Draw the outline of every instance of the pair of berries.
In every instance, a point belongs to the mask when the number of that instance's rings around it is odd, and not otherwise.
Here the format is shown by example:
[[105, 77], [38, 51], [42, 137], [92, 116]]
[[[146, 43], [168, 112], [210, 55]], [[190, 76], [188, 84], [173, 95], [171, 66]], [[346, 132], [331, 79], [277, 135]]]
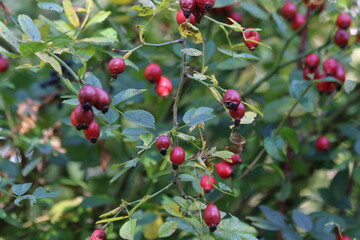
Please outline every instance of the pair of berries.
[[7, 71], [9, 66], [9, 63], [7, 59], [2, 57], [0, 57], [0, 73], [3, 73]]
[[80, 103], [82, 106], [84, 111], [88, 111], [91, 110], [91, 106], [93, 106], [104, 114], [108, 111], [111, 102], [109, 94], [102, 89], [97, 87], [94, 87], [90, 85], [85, 85], [85, 86], [81, 88], [78, 94], [78, 98]]
[[161, 67], [157, 64], [155, 63], [151, 63], [146, 67], [144, 73], [146, 81], [147, 80], [151, 83], [155, 83], [155, 89], [158, 95], [162, 97], [166, 97], [169, 96], [173, 88], [172, 83], [169, 79], [163, 76], [162, 75], [162, 71]]
[[228, 89], [225, 93], [223, 99], [223, 103], [225, 107], [229, 109], [229, 113], [234, 120], [235, 122], [235, 126], [238, 126], [240, 123], [241, 119], [245, 114], [245, 105], [241, 102], [241, 98], [239, 93], [236, 90], [232, 89]]
[[211, 10], [215, 4], [215, 0], [180, 0], [180, 2], [179, 3], [185, 17], [186, 18], [188, 18], [193, 14], [196, 23], [200, 23], [201, 19], [205, 15], [207, 11]]
[[219, 224], [220, 224], [221, 219], [221, 215], [219, 210], [217, 206], [213, 204], [208, 204], [204, 211], [204, 220], [206, 224], [209, 228], [211, 232], [214, 232]]
[[305, 24], [306, 20], [305, 16], [298, 12], [297, 13], [297, 8], [295, 4], [294, 3], [290, 1], [286, 1], [281, 9], [281, 15], [290, 22], [293, 29], [295, 31], [302, 27]]
[[[186, 16], [185, 18], [184, 14], [182, 10], [179, 10], [176, 16], [176, 20], [178, 24], [179, 25], [185, 22], [186, 22]], [[192, 14], [190, 14], [190, 18], [189, 22], [193, 25], [196, 23], [195, 20], [195, 16]]]
[[113, 58], [113, 59], [109, 61], [108, 66], [108, 71], [114, 80], [115, 79], [116, 79], [118, 74], [120, 74], [125, 71], [126, 65], [124, 59], [120, 58]]
[[250, 51], [255, 51], [258, 45], [259, 45], [258, 42], [260, 42], [260, 36], [258, 32], [249, 28], [243, 32], [243, 37], [245, 45], [247, 46]]
[[320, 136], [316, 141], [316, 147], [318, 151], [323, 152], [327, 151], [330, 147], [330, 142], [328, 138], [324, 136]]
[[[171, 161], [173, 165], [173, 169], [176, 170], [178, 166], [184, 162], [185, 160], [185, 153], [184, 148], [176, 146], [178, 147], [174, 147], [170, 153], [170, 161]], [[162, 135], [158, 137], [155, 143], [157, 147], [161, 154], [165, 156], [168, 148], [170, 147], [171, 143], [171, 142], [170, 138], [166, 135]]]
[[350, 36], [347, 31], [347, 29], [351, 24], [351, 16], [345, 13], [340, 13], [342, 14], [339, 14], [336, 21], [336, 25], [338, 26], [338, 29], [334, 36], [334, 40], [335, 44], [339, 46], [341, 48], [345, 48], [348, 44]]
[[105, 234], [104, 230], [100, 229], [96, 229], [96, 231], [95, 229], [88, 240], [104, 240], [108, 239], [106, 237], [106, 232]]

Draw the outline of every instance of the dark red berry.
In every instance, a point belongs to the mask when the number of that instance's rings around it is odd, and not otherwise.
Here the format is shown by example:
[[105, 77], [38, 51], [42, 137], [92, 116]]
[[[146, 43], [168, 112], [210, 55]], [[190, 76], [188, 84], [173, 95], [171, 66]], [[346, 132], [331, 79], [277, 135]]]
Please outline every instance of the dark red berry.
[[[256, 42], [260, 42], [260, 36], [258, 32], [253, 30], [248, 30], [243, 33], [244, 37], [244, 41], [245, 45], [250, 49], [248, 50], [255, 51], [258, 45]], [[255, 42], [248, 40], [254, 40]]]
[[109, 107], [111, 102], [109, 94], [101, 88], [95, 87], [94, 87], [96, 91], [97, 97], [96, 103], [94, 105], [95, 108], [99, 110], [104, 114], [109, 110]]
[[290, 21], [293, 19], [297, 12], [297, 9], [295, 4], [290, 1], [286, 1], [283, 6], [281, 10], [281, 15], [285, 18]]
[[161, 135], [161, 137], [160, 135], [156, 141], [156, 146], [162, 155], [166, 155], [166, 151], [169, 147], [171, 143], [170, 138], [166, 135]]
[[207, 225], [208, 226], [209, 226], [210, 231], [213, 232], [215, 231], [221, 220], [221, 217], [220, 212], [216, 205], [212, 204], [208, 204], [204, 211], [204, 220]]
[[85, 111], [88, 111], [91, 107], [92, 106], [96, 104], [97, 100], [97, 93], [94, 87], [90, 85], [85, 85], [87, 86], [82, 87], [79, 92], [78, 97], [80, 104], [82, 104]]
[[183, 148], [181, 147], [174, 147], [170, 153], [170, 159], [173, 164], [174, 171], [175, 170], [176, 170], [178, 166], [184, 162], [185, 160], [185, 152]]
[[117, 77], [117, 74], [121, 74], [125, 70], [126, 66], [124, 59], [120, 58], [113, 58], [108, 64], [108, 70], [112, 77], [115, 78]]
[[216, 181], [214, 177], [212, 176], [207, 175], [203, 175], [200, 181], [200, 185], [204, 190], [205, 193], [208, 193], [214, 188], [213, 184], [214, 185]]
[[335, 89], [336, 84], [334, 82], [330, 82], [324, 81], [323, 82], [319, 82], [317, 85], [318, 90], [321, 92], [328, 93], [326, 94], [331, 94]]
[[328, 138], [324, 136], [322, 136], [318, 138], [316, 142], [316, 147], [318, 151], [323, 152], [329, 149], [330, 147], [330, 142]]
[[338, 235], [336, 239], [337, 240], [352, 240], [352, 238], [350, 238], [350, 237], [346, 235], [341, 235], [343, 236]]
[[318, 79], [319, 77], [319, 70], [317, 68], [314, 70], [309, 69], [311, 68], [305, 67], [303, 71], [303, 78], [306, 80]]
[[199, 24], [201, 21], [202, 17], [206, 14], [206, 10], [204, 8], [200, 8], [196, 6], [197, 7], [193, 10], [192, 14], [193, 14], [195, 18], [195, 22]]
[[243, 103], [240, 103], [237, 108], [238, 109], [233, 110], [229, 110], [229, 112], [231, 116], [235, 121], [235, 126], [238, 126], [240, 123], [241, 118], [243, 117], [246, 111], [245, 107]]
[[2, 57], [0, 57], [0, 73], [3, 73], [7, 71], [9, 66], [9, 63], [7, 59]]
[[223, 162], [222, 162], [215, 164], [215, 167], [218, 174], [221, 178], [230, 178], [233, 174], [233, 170], [231, 165], [230, 167], [230, 165]]
[[336, 25], [340, 28], [342, 29], [346, 29], [350, 26], [352, 21], [351, 16], [345, 13], [340, 13], [342, 14], [339, 14], [336, 21]]
[[[186, 22], [186, 16], [185, 18], [184, 14], [182, 10], [179, 10], [176, 16], [176, 20], [179, 25], [185, 22]], [[193, 14], [190, 14], [190, 23], [194, 25], [195, 23], [195, 18]]]
[[207, 11], [211, 10], [215, 4], [215, 0], [195, 0], [195, 2], [198, 8], [203, 9], [205, 9]]
[[218, 8], [214, 8], [212, 9], [212, 13], [216, 15], [217, 14], [225, 14], [231, 12], [233, 9], [234, 8], [233, 5], [229, 5], [227, 6], [226, 6]]
[[105, 234], [104, 230], [100, 229], [96, 229], [95, 232], [94, 230], [90, 237], [90, 240], [106, 240], [106, 232]]
[[190, 17], [190, 15], [194, 10], [196, 6], [195, 0], [180, 0], [179, 5], [180, 3], [180, 7], [183, 11], [183, 13], [186, 18]]
[[296, 13], [294, 18], [292, 19], [291, 24], [292, 27], [294, 31], [298, 30], [300, 28], [305, 24], [306, 20], [305, 16], [299, 13]]
[[342, 29], [338, 29], [334, 36], [334, 40], [335, 44], [339, 46], [341, 48], [345, 48], [348, 44], [350, 36], [347, 32], [346, 30]]
[[[236, 12], [230, 12], [227, 16], [227, 18], [229, 18], [234, 20], [235, 22], [240, 23], [242, 22], [242, 15], [240, 13]], [[229, 24], [233, 24], [233, 22], [228, 19], [227, 19], [227, 23]]]
[[72, 124], [76, 129], [80, 131], [82, 128], [83, 127], [79, 124], [78, 123], [75, 117], [75, 109], [73, 109], [71, 113], [70, 118]]
[[332, 58], [328, 58], [330, 59], [325, 60], [323, 64], [323, 68], [324, 72], [326, 75], [327, 76], [333, 76], [335, 74], [338, 64], [338, 62], [334, 59]]
[[232, 89], [228, 89], [225, 93], [223, 99], [224, 104], [226, 108], [235, 110], [235, 108], [236, 110], [241, 101], [241, 99], [240, 95], [236, 90]]
[[232, 158], [228, 158], [232, 161], [230, 162], [224, 160], [224, 163], [231, 165], [235, 165], [242, 162], [242, 159], [240, 155], [239, 154], [235, 154], [230, 157]]
[[310, 53], [312, 54], [308, 54], [305, 58], [305, 61], [304, 62], [305, 66], [312, 70], [316, 69], [319, 65], [320, 61], [320, 59], [318, 55], [314, 53]]
[[[80, 126], [76, 128], [85, 129], [88, 129], [89, 124], [90, 125], [94, 118], [94, 114], [91, 108], [87, 111], [83, 110], [83, 108], [81, 104], [78, 104], [74, 110], [74, 115], [77, 122]], [[81, 128], [80, 127], [81, 125]]]
[[155, 89], [158, 95], [162, 97], [168, 97], [172, 90], [172, 82], [167, 78], [163, 76], [162, 76], [159, 81], [160, 82], [157, 82]]
[[91, 121], [93, 122], [89, 125], [88, 129], [84, 130], [84, 136], [93, 143], [97, 143], [96, 142], [100, 135], [100, 128], [97, 122], [95, 121]]
[[344, 83], [346, 78], [346, 71], [344, 67], [339, 63], [338, 63], [336, 71], [334, 77], [340, 81]]
[[155, 63], [151, 63], [146, 67], [144, 73], [146, 81], [147, 80], [152, 83], [157, 82], [159, 82], [162, 74], [162, 70], [160, 66], [159, 65]]

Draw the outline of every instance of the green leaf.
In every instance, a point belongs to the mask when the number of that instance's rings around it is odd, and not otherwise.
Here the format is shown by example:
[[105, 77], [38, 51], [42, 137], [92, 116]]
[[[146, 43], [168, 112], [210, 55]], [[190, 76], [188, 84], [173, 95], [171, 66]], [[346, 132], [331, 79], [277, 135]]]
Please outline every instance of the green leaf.
[[280, 33], [283, 33], [287, 31], [288, 29], [286, 24], [283, 20], [278, 14], [274, 12], [273, 14], [272, 12], [272, 17], [277, 26]]
[[284, 153], [285, 144], [284, 141], [281, 136], [277, 136], [273, 137], [266, 137], [264, 141], [264, 146], [266, 150], [267, 153], [275, 160], [281, 161], [285, 161], [286, 159]]
[[136, 166], [140, 159], [139, 158], [135, 158], [135, 159], [130, 160], [126, 163], [124, 167], [127, 168], [131, 168]]
[[201, 107], [199, 108], [192, 108], [186, 112], [183, 118], [183, 121], [189, 126], [194, 126], [211, 119], [215, 116], [212, 114], [213, 110], [212, 108], [205, 107]]
[[264, 230], [275, 231], [280, 229], [281, 228], [275, 225], [269, 221], [265, 219], [259, 217], [255, 217], [249, 216], [245, 218], [248, 219], [252, 221], [252, 225], [256, 226], [256, 227]]
[[16, 39], [12, 33], [4, 23], [0, 21], [0, 37], [2, 38], [8, 43], [15, 49], [18, 51], [19, 51], [19, 44]]
[[279, 175], [282, 180], [283, 181], [287, 180], [286, 179], [285, 175], [283, 171], [277, 164], [273, 163], [265, 163], [264, 166], [267, 166], [271, 168]]
[[86, 25], [85, 28], [88, 28], [89, 26], [103, 22], [111, 13], [111, 11], [106, 11], [100, 10], [102, 11], [99, 11], [96, 15], [92, 17]]
[[246, 223], [243, 222], [234, 216], [231, 216], [231, 218], [222, 219], [217, 229], [214, 233], [214, 234], [217, 238], [215, 239], [229, 239], [244, 240], [246, 239], [250, 240], [254, 240], [258, 239], [254, 236], [258, 235], [256, 229]]
[[355, 88], [358, 83], [358, 81], [355, 81], [347, 79], [344, 84], [344, 89], [347, 94], [351, 93]]
[[219, 182], [219, 188], [224, 191], [231, 192], [232, 192], [232, 189], [223, 183]]
[[105, 37], [94, 37], [90, 38], [85, 38], [78, 41], [81, 42], [88, 43], [100, 46], [111, 45], [116, 43], [117, 41], [113, 39]]
[[64, 8], [59, 5], [55, 3], [49, 2], [40, 2], [36, 5], [40, 8], [44, 10], [48, 10], [55, 11], [60, 13], [63, 12]]
[[267, 13], [256, 5], [252, 3], [248, 2], [242, 2], [240, 6], [242, 8], [246, 11], [251, 15], [256, 18], [264, 20], [267, 20], [268, 18], [268, 17]]
[[30, 205], [33, 206], [36, 202], [36, 198], [32, 195], [24, 195], [20, 197], [19, 197], [14, 200], [14, 204], [18, 206], [21, 206], [20, 202], [27, 199], [28, 200], [30, 201]]
[[313, 224], [309, 216], [302, 213], [297, 210], [293, 210], [292, 213], [292, 218], [295, 224], [307, 232], [311, 231], [313, 227]]
[[149, 146], [153, 139], [153, 134], [151, 133], [145, 133], [147, 134], [142, 134], [138, 137], [143, 141], [144, 145], [145, 146]]
[[116, 105], [140, 94], [148, 90], [146, 89], [127, 89], [125, 90], [120, 92], [113, 97], [112, 102], [113, 105]]
[[70, 0], [63, 0], [63, 6], [65, 13], [66, 16], [69, 21], [73, 26], [77, 28], [80, 27], [80, 23], [79, 18], [73, 8], [72, 4]]
[[172, 201], [163, 201], [162, 204], [166, 212], [173, 216], [180, 217], [182, 217], [182, 214], [180, 210], [180, 206], [174, 202]]
[[235, 153], [225, 150], [221, 151], [218, 151], [211, 154], [212, 156], [217, 157], [224, 159], [228, 159], [231, 158], [232, 154], [233, 156], [234, 154]]
[[275, 194], [277, 195], [275, 195], [278, 200], [283, 202], [289, 198], [291, 193], [292, 187], [292, 186], [290, 182], [286, 182], [282, 184], [280, 191]]
[[80, 103], [79, 102], [78, 98], [70, 98], [72, 99], [67, 99], [63, 101], [62, 102], [62, 103], [74, 106], [76, 106]]
[[245, 102], [241, 102], [243, 103], [253, 111], [260, 115], [262, 117], [264, 117], [264, 115], [260, 110], [253, 106]]
[[102, 88], [102, 85], [100, 81], [93, 73], [89, 73], [89, 75], [88, 73], [85, 79], [85, 82], [90, 85], [94, 87]]
[[299, 152], [299, 141], [298, 134], [294, 128], [287, 127], [283, 127], [279, 132], [279, 134], [285, 141], [285, 142], [289, 144], [296, 154], [297, 153]]
[[136, 225], [137, 219], [132, 219], [123, 224], [119, 231], [119, 235], [124, 239], [134, 239]]
[[32, 19], [28, 16], [23, 14], [20, 14], [18, 17], [18, 21], [20, 26], [25, 33], [27, 35], [34, 41], [39, 42], [41, 39], [41, 35], [37, 27], [34, 23]]
[[219, 48], [218, 51], [224, 54], [232, 57], [238, 59], [256, 60], [260, 60], [261, 59], [251, 54], [245, 53], [241, 53], [239, 54], [230, 50]]
[[274, 210], [266, 206], [262, 205], [260, 208], [262, 212], [269, 221], [276, 226], [283, 228], [285, 225], [286, 227], [286, 217], [282, 214], [281, 213]]
[[0, 47], [0, 54], [2, 54], [12, 58], [16, 58], [20, 56], [19, 55], [12, 53], [7, 50], [1, 46]]
[[31, 188], [32, 184], [33, 183], [26, 183], [22, 184], [16, 184], [12, 185], [12, 192], [16, 195], [20, 196], [24, 194]]
[[158, 231], [158, 236], [161, 238], [169, 237], [170, 236], [176, 231], [178, 224], [178, 222], [172, 221], [168, 221], [170, 222], [166, 222], [161, 225]]
[[182, 133], [177, 132], [176, 135], [177, 137], [183, 140], [189, 142], [194, 141], [197, 139], [193, 136]]
[[144, 127], [155, 129], [155, 120], [152, 114], [146, 111], [142, 110], [130, 110], [123, 113], [123, 117], [132, 122], [140, 125]]
[[43, 50], [49, 46], [45, 43], [37, 42], [24, 42], [26, 43], [21, 43], [20, 48], [20, 53], [24, 56], [30, 55]]
[[180, 181], [191, 182], [195, 182], [196, 180], [192, 175], [188, 174], [183, 173], [185, 174], [181, 174], [179, 175], [179, 179]]
[[196, 49], [192, 48], [184, 48], [186, 49], [181, 49], [181, 52], [190, 56], [201, 56], [202, 54], [202, 52]]
[[239, 69], [247, 67], [247, 66], [251, 64], [247, 61], [242, 59], [238, 59], [233, 58], [229, 59], [228, 59], [220, 63], [216, 66], [217, 69], [222, 70], [230, 70]]
[[40, 187], [39, 187], [34, 191], [33, 195], [36, 199], [49, 198], [54, 198], [60, 195], [60, 191], [53, 192], [45, 190], [44, 188]]
[[110, 124], [113, 124], [114, 123], [119, 119], [120, 115], [117, 111], [111, 108], [110, 108], [106, 114], [99, 114], [100, 117], [104, 120]]
[[129, 168], [125, 168], [123, 169], [114, 176], [109, 182], [110, 184], [114, 182], [126, 172], [130, 169]]
[[37, 55], [43, 62], [47, 63], [57, 72], [61, 74], [62, 74], [62, 69], [58, 61], [57, 60], [46, 53], [42, 52], [38, 52], [34, 54]]

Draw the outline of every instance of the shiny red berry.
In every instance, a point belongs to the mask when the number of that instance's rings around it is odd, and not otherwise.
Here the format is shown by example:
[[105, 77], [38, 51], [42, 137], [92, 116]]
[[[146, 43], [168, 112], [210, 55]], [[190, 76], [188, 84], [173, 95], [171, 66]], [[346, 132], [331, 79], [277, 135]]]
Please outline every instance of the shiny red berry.
[[294, 31], [298, 30], [300, 28], [305, 24], [306, 20], [305, 16], [299, 13], [296, 13], [294, 17], [291, 22], [291, 25]]
[[221, 220], [221, 217], [220, 212], [216, 205], [212, 204], [208, 204], [204, 211], [204, 220], [207, 226], [209, 226], [210, 231], [213, 232], [215, 231]]
[[78, 94], [78, 98], [81, 105], [82, 103], [84, 111], [88, 111], [91, 107], [92, 106], [96, 104], [97, 98], [97, 93], [94, 87], [90, 85], [85, 85], [85, 86], [81, 88]]
[[79, 127], [76, 128], [79, 129], [88, 129], [89, 124], [90, 125], [94, 118], [94, 114], [91, 108], [87, 111], [83, 110], [83, 108], [81, 104], [80, 104], [76, 106], [74, 110], [74, 114], [77, 124], [78, 122]]
[[[240, 23], [242, 22], [242, 15], [240, 13], [236, 12], [230, 12], [227, 16], [227, 18], [229, 18], [234, 20], [235, 22]], [[229, 24], [233, 24], [233, 22], [228, 19], [227, 19], [227, 23]]]
[[319, 82], [317, 85], [317, 89], [318, 87], [319, 92], [323, 92], [328, 94], [332, 94], [330, 93], [334, 92], [336, 84], [334, 82], [330, 82], [324, 81], [323, 82]]
[[84, 136], [93, 143], [97, 143], [96, 142], [100, 135], [100, 128], [97, 122], [95, 121], [91, 121], [93, 122], [89, 125], [88, 129], [84, 130]]
[[3, 73], [7, 71], [9, 66], [9, 63], [7, 59], [2, 57], [0, 57], [0, 73]]
[[198, 23], [200, 23], [202, 18], [206, 13], [206, 10], [204, 8], [200, 8], [196, 6], [197, 7], [193, 10], [192, 14], [193, 14], [195, 18], [195, 22]]
[[[179, 10], [176, 16], [176, 20], [179, 25], [185, 22], [186, 22], [186, 16], [185, 18], [184, 14], [182, 10]], [[194, 25], [195, 23], [195, 18], [193, 14], [190, 14], [190, 23]]]
[[241, 99], [240, 95], [236, 90], [232, 89], [228, 89], [225, 93], [223, 99], [224, 104], [226, 108], [235, 110], [235, 108], [236, 110], [241, 101]]
[[239, 104], [237, 108], [238, 109], [233, 110], [229, 110], [229, 112], [231, 116], [235, 121], [235, 126], [238, 126], [240, 123], [241, 118], [245, 115], [246, 110], [244, 105], [243, 103], [239, 103]]
[[162, 76], [159, 81], [160, 82], [157, 82], [155, 89], [158, 95], [162, 97], [166, 97], [169, 96], [172, 90], [172, 82], [167, 78], [163, 76]]
[[170, 160], [173, 164], [173, 169], [176, 170], [178, 166], [184, 162], [185, 160], [185, 152], [183, 148], [181, 147], [174, 147], [170, 153]]
[[203, 9], [205, 9], [207, 11], [211, 10], [214, 6], [215, 4], [215, 0], [195, 0], [195, 2], [198, 8]]
[[340, 28], [342, 29], [346, 29], [350, 26], [352, 21], [351, 16], [345, 13], [340, 13], [342, 14], [339, 14], [336, 21], [336, 25]]
[[222, 162], [215, 164], [215, 167], [218, 174], [221, 178], [230, 178], [233, 174], [233, 170], [231, 165], [230, 167], [230, 165], [223, 162]]
[[[260, 42], [260, 36], [258, 32], [253, 30], [249, 30], [245, 31], [243, 35], [244, 35], [244, 41], [245, 45], [250, 49], [248, 50], [255, 51], [258, 45], [258, 43], [255, 43], [258, 42]], [[252, 41], [248, 41], [250, 40], [254, 40]], [[253, 41], [257, 41], [255, 42], [253, 42]]]
[[104, 230], [100, 229], [96, 229], [95, 232], [94, 230], [90, 237], [90, 240], [104, 240], [108, 239], [106, 237], [106, 232], [105, 234]]
[[124, 59], [120, 58], [113, 58], [108, 64], [108, 70], [112, 77], [115, 78], [117, 77], [117, 74], [121, 74], [125, 70], [126, 66]]
[[79, 124], [78, 123], [75, 117], [75, 109], [73, 109], [71, 113], [70, 118], [72, 124], [76, 129], [80, 131], [82, 128], [83, 127]]
[[156, 141], [156, 146], [162, 155], [166, 155], [167, 150], [169, 147], [171, 143], [171, 142], [170, 138], [166, 135], [161, 135], [161, 137], [160, 135]]
[[204, 190], [205, 193], [209, 193], [214, 187], [213, 185], [214, 185], [216, 181], [214, 177], [209, 175], [203, 175], [200, 181], [200, 185]]
[[194, 10], [196, 6], [195, 0], [180, 0], [179, 5], [180, 3], [180, 7], [183, 11], [183, 13], [186, 18], [190, 17], [190, 15]]
[[326, 75], [327, 76], [333, 76], [335, 74], [338, 64], [338, 62], [334, 59], [332, 58], [328, 58], [330, 59], [325, 60], [323, 64], [323, 68], [324, 72]]
[[345, 48], [348, 44], [350, 36], [347, 32], [346, 30], [342, 29], [338, 29], [334, 36], [334, 40], [335, 44], [339, 46], [341, 48]]
[[338, 235], [336, 239], [337, 240], [352, 240], [352, 238], [350, 238], [350, 237], [346, 235], [341, 235], [343, 236]]
[[228, 158], [232, 161], [230, 162], [224, 160], [224, 163], [231, 165], [235, 165], [242, 162], [242, 158], [241, 158], [240, 154], [235, 154], [230, 157], [232, 158]]
[[283, 6], [281, 10], [281, 15], [285, 18], [290, 21], [293, 19], [297, 12], [297, 9], [295, 4], [290, 1], [286, 1]]
[[318, 55], [314, 53], [310, 53], [312, 54], [308, 54], [305, 58], [305, 61], [304, 62], [305, 66], [312, 70], [316, 69], [319, 65], [320, 61], [320, 59]]
[[328, 138], [324, 136], [322, 136], [318, 138], [316, 142], [316, 147], [318, 151], [323, 152], [329, 149], [330, 147], [330, 142]]
[[159, 65], [155, 63], [151, 63], [146, 67], [144, 73], [146, 81], [147, 80], [152, 83], [157, 82], [159, 82], [160, 79], [162, 74], [162, 70], [160, 66]]
[[340, 81], [344, 83], [346, 78], [346, 71], [342, 64], [338, 63], [334, 77]]
[[309, 69], [311, 68], [305, 67], [303, 71], [303, 78], [306, 80], [318, 79], [319, 77], [319, 70], [317, 68], [314, 70]]
[[111, 101], [109, 94], [101, 88], [95, 87], [94, 87], [96, 91], [97, 97], [96, 103], [94, 105], [95, 108], [99, 110], [104, 114], [109, 110], [109, 108]]

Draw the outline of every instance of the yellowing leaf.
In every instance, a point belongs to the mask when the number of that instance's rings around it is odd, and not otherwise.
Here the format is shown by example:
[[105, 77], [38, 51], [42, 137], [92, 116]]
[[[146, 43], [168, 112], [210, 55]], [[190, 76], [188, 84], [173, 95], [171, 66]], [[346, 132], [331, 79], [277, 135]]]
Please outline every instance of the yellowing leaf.
[[158, 231], [160, 227], [164, 222], [162, 218], [159, 214], [156, 215], [158, 215], [157, 219], [153, 222], [145, 225], [144, 228], [144, 237], [149, 240], [156, 239], [158, 239]]
[[64, 0], [63, 3], [63, 5], [66, 16], [70, 22], [74, 27], [80, 27], [80, 22], [78, 17], [76, 13], [73, 8], [72, 4], [70, 0]]
[[58, 61], [57, 63], [57, 60], [46, 53], [42, 52], [38, 52], [34, 54], [36, 55], [44, 62], [50, 64], [53, 69], [57, 72], [61, 74], [62, 74], [62, 70], [60, 65]]
[[110, 0], [110, 3], [113, 4], [123, 4], [121, 5], [129, 4], [134, 1], [132, 0]]
[[154, 13], [154, 9], [151, 8], [146, 6], [134, 5], [136, 6], [131, 7], [131, 9], [138, 11], [138, 16], [145, 16], [152, 15]]
[[189, 36], [195, 38], [194, 43], [202, 43], [203, 41], [201, 33], [198, 28], [186, 22], [180, 25], [179, 25], [178, 29], [181, 36], [186, 38]]

